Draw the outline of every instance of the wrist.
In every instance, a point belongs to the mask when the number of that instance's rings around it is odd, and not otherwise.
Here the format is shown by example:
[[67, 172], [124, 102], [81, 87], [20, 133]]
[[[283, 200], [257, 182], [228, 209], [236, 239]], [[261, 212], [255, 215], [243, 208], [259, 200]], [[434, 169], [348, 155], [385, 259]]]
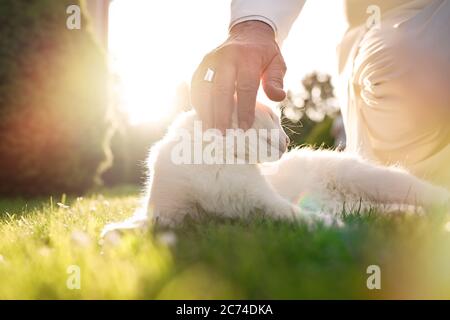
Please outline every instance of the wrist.
[[254, 34], [266, 37], [275, 40], [275, 32], [272, 26], [267, 23], [263, 21], [257, 20], [248, 20], [246, 21], [240, 22], [236, 24], [231, 27], [229, 32], [230, 36], [241, 34]]

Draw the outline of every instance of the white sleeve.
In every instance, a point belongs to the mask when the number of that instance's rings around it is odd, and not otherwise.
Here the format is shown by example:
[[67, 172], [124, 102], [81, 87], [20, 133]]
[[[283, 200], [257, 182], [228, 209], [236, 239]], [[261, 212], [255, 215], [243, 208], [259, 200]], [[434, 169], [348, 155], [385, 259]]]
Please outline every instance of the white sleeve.
[[232, 0], [231, 5], [231, 17], [230, 28], [238, 23], [250, 20], [257, 20], [262, 21], [270, 25], [275, 31], [277, 41], [280, 45], [287, 36], [292, 25], [298, 16], [306, 0]]

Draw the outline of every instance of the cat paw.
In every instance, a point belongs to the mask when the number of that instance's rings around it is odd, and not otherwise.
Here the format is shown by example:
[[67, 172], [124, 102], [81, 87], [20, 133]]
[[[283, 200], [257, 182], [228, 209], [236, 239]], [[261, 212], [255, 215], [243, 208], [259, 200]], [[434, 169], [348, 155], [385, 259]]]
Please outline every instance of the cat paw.
[[109, 238], [116, 239], [128, 231], [142, 229], [146, 229], [148, 225], [147, 219], [141, 218], [131, 217], [121, 222], [117, 222], [108, 224], [104, 227], [100, 235], [100, 238], [105, 239]]
[[342, 227], [344, 224], [340, 218], [335, 215], [319, 212], [309, 212], [297, 206], [293, 205], [280, 205], [279, 207], [270, 211], [265, 211], [270, 215], [277, 218], [294, 222], [305, 223], [308, 227], [313, 228], [320, 225], [327, 227]]
[[341, 227], [345, 224], [343, 222], [337, 215], [329, 213], [325, 213], [320, 210], [309, 210], [293, 205], [291, 210], [292, 210], [294, 218], [301, 223], [305, 223], [309, 228], [314, 228], [318, 226], [331, 227]]
[[308, 226], [314, 228], [318, 226], [321, 226], [329, 228], [330, 227], [343, 227], [344, 225], [343, 221], [338, 216], [331, 214], [319, 212], [315, 213], [303, 214], [302, 221], [307, 222]]
[[344, 221], [343, 223], [342, 219], [335, 215], [324, 213], [318, 213], [317, 216], [318, 222], [323, 224], [326, 227], [343, 227], [344, 225]]
[[300, 217], [301, 215], [300, 209], [296, 207], [287, 202], [283, 201], [281, 201], [277, 203], [271, 203], [270, 206], [266, 206], [263, 210], [264, 214], [269, 217], [282, 220], [294, 221]]

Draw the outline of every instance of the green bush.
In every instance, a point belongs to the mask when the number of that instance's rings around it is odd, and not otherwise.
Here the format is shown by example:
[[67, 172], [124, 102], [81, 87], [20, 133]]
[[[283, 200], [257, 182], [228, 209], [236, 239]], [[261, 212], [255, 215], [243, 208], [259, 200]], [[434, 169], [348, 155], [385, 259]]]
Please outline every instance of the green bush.
[[305, 140], [305, 144], [315, 148], [326, 148], [331, 149], [335, 147], [335, 139], [331, 133], [334, 119], [330, 116], [326, 116], [321, 122], [315, 124], [315, 125], [309, 133]]
[[81, 30], [70, 30], [66, 29], [67, 7], [81, 2], [72, 0], [0, 0], [0, 194], [15, 195], [27, 195], [61, 193], [80, 193], [92, 186], [99, 166], [105, 158], [104, 143], [110, 124], [107, 117], [108, 111], [108, 73], [105, 55], [88, 30], [86, 18], [82, 16]]
[[329, 75], [314, 72], [305, 76], [302, 82], [300, 93], [295, 94], [291, 91], [289, 91], [285, 100], [280, 104], [282, 125], [290, 139], [290, 148], [295, 148], [305, 146], [316, 148], [334, 148], [336, 142], [332, 132], [333, 123], [336, 117], [339, 113], [339, 109], [337, 105], [337, 101], [334, 95], [334, 89]]

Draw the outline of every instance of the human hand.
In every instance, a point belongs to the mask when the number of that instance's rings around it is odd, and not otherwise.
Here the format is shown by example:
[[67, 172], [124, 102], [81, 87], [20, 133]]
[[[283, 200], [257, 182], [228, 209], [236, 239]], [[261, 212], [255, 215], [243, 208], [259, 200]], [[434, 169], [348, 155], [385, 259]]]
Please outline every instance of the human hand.
[[[217, 128], [223, 132], [230, 127], [236, 98], [239, 127], [246, 130], [253, 124], [257, 92], [261, 81], [266, 94], [272, 101], [283, 101], [286, 95], [283, 89], [283, 80], [286, 70], [285, 63], [275, 39], [274, 30], [264, 22], [256, 21], [247, 21], [235, 25], [230, 31], [228, 39], [220, 46], [205, 56], [202, 62], [193, 75], [191, 86], [191, 101], [203, 123], [204, 128]], [[208, 76], [212, 77], [212, 81], [207, 81]]]

